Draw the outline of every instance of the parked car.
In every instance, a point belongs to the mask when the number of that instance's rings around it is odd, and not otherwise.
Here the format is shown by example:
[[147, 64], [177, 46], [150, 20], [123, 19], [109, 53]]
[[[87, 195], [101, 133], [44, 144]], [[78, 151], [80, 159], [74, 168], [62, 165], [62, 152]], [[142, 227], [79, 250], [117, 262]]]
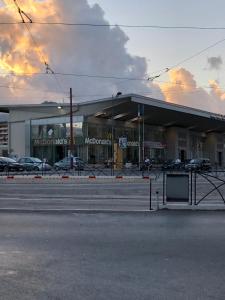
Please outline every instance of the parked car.
[[24, 167], [19, 163], [17, 162], [13, 159], [6, 157], [0, 157], [0, 171], [6, 171], [4, 172], [13, 171], [24, 171]]
[[[70, 157], [65, 157], [65, 158], [59, 161], [54, 164], [54, 168], [57, 170], [68, 170], [70, 169], [71, 159]], [[83, 160], [78, 157], [73, 157], [73, 168], [76, 170], [84, 170], [84, 168], [85, 164]]]
[[194, 159], [190, 160], [190, 162], [185, 165], [185, 170], [188, 171], [194, 170], [195, 171], [200, 171], [198, 170], [206, 171], [210, 171], [211, 169], [211, 164], [209, 159], [205, 158], [201, 158], [199, 159]]
[[170, 159], [172, 160], [167, 160], [167, 161], [163, 163], [162, 168], [162, 170], [182, 170], [184, 167], [184, 163], [180, 161], [182, 160], [178, 159], [173, 159], [175, 160]]
[[18, 162], [20, 164], [24, 167], [25, 170], [30, 171], [48, 171], [52, 168], [48, 163], [44, 162], [38, 158], [32, 157], [23, 157], [19, 159]]

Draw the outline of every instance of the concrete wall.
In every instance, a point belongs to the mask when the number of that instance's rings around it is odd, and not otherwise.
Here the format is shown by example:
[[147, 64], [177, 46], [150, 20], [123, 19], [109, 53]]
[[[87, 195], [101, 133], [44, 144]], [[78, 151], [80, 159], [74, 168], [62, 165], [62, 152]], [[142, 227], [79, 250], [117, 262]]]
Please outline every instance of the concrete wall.
[[10, 130], [9, 129], [10, 134], [9, 149], [9, 153], [12, 154], [16, 155], [19, 157], [25, 155], [25, 123], [23, 122], [19, 122], [15, 123], [11, 123], [9, 124]]
[[216, 153], [217, 139], [215, 134], [213, 133], [209, 133], [208, 135], [207, 133], [206, 139], [204, 145], [204, 155], [205, 157], [210, 159], [213, 165], [216, 161]]
[[47, 107], [35, 108], [30, 107], [30, 108], [11, 109], [9, 115], [9, 154], [13, 154], [19, 157], [26, 155], [30, 155], [29, 151], [30, 135], [25, 125], [31, 119], [35, 119], [49, 117], [64, 115], [68, 111], [63, 109], [60, 110], [55, 107], [51, 108]]
[[167, 153], [167, 159], [173, 159], [178, 158], [178, 149], [177, 136], [177, 132], [176, 128], [172, 127], [166, 130], [166, 139], [167, 149], [166, 147]]

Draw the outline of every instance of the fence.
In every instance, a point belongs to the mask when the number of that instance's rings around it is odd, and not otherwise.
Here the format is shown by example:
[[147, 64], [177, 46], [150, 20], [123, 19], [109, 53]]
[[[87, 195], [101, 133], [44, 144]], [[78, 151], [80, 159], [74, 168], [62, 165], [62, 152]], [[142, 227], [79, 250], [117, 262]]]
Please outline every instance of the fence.
[[62, 176], [60, 175], [81, 176], [138, 176], [147, 176], [151, 175], [156, 177], [160, 175], [161, 172], [160, 167], [152, 169], [150, 168], [139, 168], [135, 165], [128, 167], [123, 166], [125, 165], [118, 166], [115, 168], [109, 167], [105, 167], [101, 165], [86, 165], [82, 168], [78, 168], [70, 169], [69, 168], [57, 169], [51, 168], [51, 170], [46, 170], [41, 163], [38, 171], [38, 166], [28, 168], [29, 170], [18, 171], [15, 170], [14, 167], [9, 165], [1, 170], [0, 168], [0, 176], [21, 175], [21, 176], [34, 175], [39, 175], [43, 176], [46, 175], [50, 176], [53, 175], [57, 175]]
[[[109, 168], [104, 168], [100, 166], [85, 166], [85, 168], [81, 170], [54, 170], [47, 171], [43, 169], [39, 171], [29, 171], [17, 172], [7, 169], [0, 173], [3, 176], [13, 177], [19, 175], [26, 180], [26, 176], [30, 177], [34, 176], [39, 177], [43, 176], [64, 178], [69, 177], [77, 178], [88, 177], [96, 178], [98, 177], [111, 178], [109, 177], [118, 178], [129, 177], [146, 179], [150, 178], [149, 186], [145, 195], [150, 210], [160, 207], [166, 207], [171, 204], [180, 204], [193, 208], [201, 207], [205, 205], [224, 206], [225, 202], [225, 170], [214, 170], [209, 172], [201, 171], [183, 172], [185, 171], [161, 171], [160, 168], [156, 168], [147, 170], [140, 170], [136, 167], [115, 169]], [[135, 194], [131, 197], [135, 198]]]
[[[202, 171], [193, 171], [188, 173], [177, 172], [173, 173], [169, 172], [163, 172], [163, 178], [161, 194], [161, 202], [164, 207], [171, 203], [178, 203], [196, 207], [201, 206], [224, 206], [225, 202], [225, 171], [221, 170], [215, 170], [210, 172]], [[172, 185], [169, 184], [171, 174], [176, 177], [177, 175], [177, 182], [174, 181]], [[170, 199], [171, 197], [171, 188], [173, 188], [174, 199]], [[182, 200], [182, 195], [186, 195]], [[185, 183], [182, 178], [185, 178]], [[179, 197], [175, 196], [179, 195]]]

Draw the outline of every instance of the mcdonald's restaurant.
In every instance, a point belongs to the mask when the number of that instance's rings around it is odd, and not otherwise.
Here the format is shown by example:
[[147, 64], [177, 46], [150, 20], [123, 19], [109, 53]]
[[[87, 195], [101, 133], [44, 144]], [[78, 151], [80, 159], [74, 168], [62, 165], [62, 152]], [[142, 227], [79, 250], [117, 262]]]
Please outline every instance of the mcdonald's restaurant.
[[[224, 159], [225, 143], [224, 139], [225, 129], [225, 116], [204, 111], [138, 95], [130, 94], [117, 97], [78, 103], [74, 102], [71, 110], [69, 103], [46, 103], [35, 105], [20, 105], [0, 106], [0, 111], [9, 113], [8, 131], [9, 135], [9, 153], [17, 157], [32, 156], [48, 160], [51, 164], [71, 154], [80, 158], [89, 164], [103, 164], [108, 161], [113, 161], [117, 169], [127, 163], [140, 164], [147, 157], [160, 163], [166, 160], [179, 158], [182, 160], [194, 158], [209, 158], [213, 164], [224, 166]], [[71, 118], [72, 122], [72, 137], [71, 134]]]

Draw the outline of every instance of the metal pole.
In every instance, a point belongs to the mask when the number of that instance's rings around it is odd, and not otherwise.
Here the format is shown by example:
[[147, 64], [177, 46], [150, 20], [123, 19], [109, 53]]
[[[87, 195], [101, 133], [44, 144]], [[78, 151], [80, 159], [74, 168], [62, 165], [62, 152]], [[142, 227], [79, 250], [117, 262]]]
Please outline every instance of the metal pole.
[[157, 206], [157, 210], [159, 210], [159, 191], [156, 191], [156, 196]]
[[190, 177], [190, 184], [191, 184], [190, 188], [190, 192], [191, 204], [190, 202], [191, 206], [193, 204], [192, 195], [193, 192], [192, 189], [193, 180], [192, 175], [192, 169], [190, 173], [189, 172], [190, 176], [189, 179]]
[[114, 122], [113, 117], [114, 113], [113, 104], [113, 95], [112, 98], [112, 105], [111, 114], [112, 112], [111, 121], [111, 163], [109, 160], [109, 162], [111, 165], [111, 176], [114, 176], [114, 158], [115, 160], [114, 153]]
[[150, 177], [150, 206], [149, 207], [150, 211], [153, 210], [152, 207], [152, 182]]
[[140, 171], [141, 168], [141, 127], [140, 120], [141, 122], [140, 108], [140, 104], [138, 104], [138, 131], [139, 147], [139, 158], [138, 165]]
[[72, 96], [73, 98], [72, 93], [72, 88], [70, 88], [70, 168], [73, 169], [73, 156], [74, 144], [73, 127], [73, 109]]
[[142, 135], [142, 160], [144, 163], [145, 155], [145, 130], [144, 115], [144, 104], [142, 107], [142, 132], [143, 130]]
[[196, 192], [197, 186], [197, 173], [198, 172], [194, 171], [194, 204], [197, 205], [197, 198], [196, 200], [197, 196], [196, 197], [197, 194], [197, 190]]
[[165, 183], [166, 185], [165, 180], [165, 171], [163, 171], [163, 205], [165, 205]]

